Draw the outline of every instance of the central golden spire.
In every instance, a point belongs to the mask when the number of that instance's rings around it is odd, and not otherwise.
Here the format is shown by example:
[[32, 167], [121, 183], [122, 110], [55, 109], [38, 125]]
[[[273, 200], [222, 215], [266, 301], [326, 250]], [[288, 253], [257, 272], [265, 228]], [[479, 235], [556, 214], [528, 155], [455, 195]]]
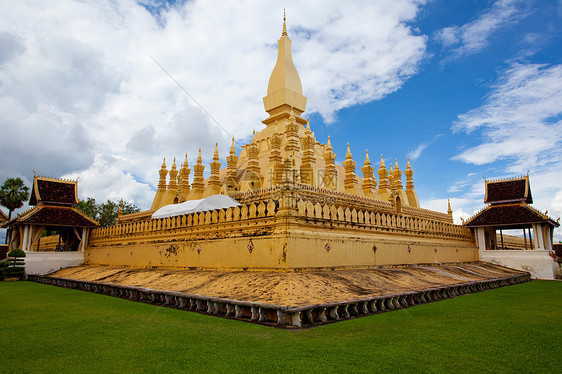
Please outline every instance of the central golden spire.
[[304, 97], [300, 78], [293, 62], [291, 50], [291, 39], [287, 36], [286, 19], [284, 12], [284, 17], [282, 34], [278, 42], [278, 54], [277, 61], [270, 78], [268, 86], [267, 96], [263, 98], [265, 110], [271, 115], [264, 123], [268, 124], [285, 117], [288, 118], [292, 109], [298, 117], [306, 108], [307, 99]]

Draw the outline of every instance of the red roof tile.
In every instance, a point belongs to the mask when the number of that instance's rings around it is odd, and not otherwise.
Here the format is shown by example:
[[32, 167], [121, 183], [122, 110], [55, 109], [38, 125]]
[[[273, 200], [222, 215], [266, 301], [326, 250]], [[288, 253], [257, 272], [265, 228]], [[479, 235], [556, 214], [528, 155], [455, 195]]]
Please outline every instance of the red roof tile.
[[95, 227], [100, 225], [97, 222], [80, 212], [75, 208], [62, 206], [56, 207], [40, 206], [34, 208], [12, 220], [9, 223], [10, 226], [17, 224], [35, 224], [49, 226], [85, 227]]
[[492, 205], [487, 207], [464, 223], [464, 226], [469, 227], [477, 227], [488, 226], [492, 227], [497, 226], [513, 226], [514, 228], [528, 225], [534, 223], [543, 223], [547, 222], [558, 228], [559, 224], [540, 212], [524, 204], [513, 204], [511, 205]]
[[77, 181], [68, 181], [35, 176], [29, 205], [36, 205], [40, 202], [65, 205], [73, 205], [78, 203], [76, 188]]
[[501, 204], [509, 202], [525, 202], [528, 204], [533, 204], [528, 175], [524, 177], [497, 181], [486, 181], [485, 185], [486, 189], [486, 193], [484, 202], [490, 204]]

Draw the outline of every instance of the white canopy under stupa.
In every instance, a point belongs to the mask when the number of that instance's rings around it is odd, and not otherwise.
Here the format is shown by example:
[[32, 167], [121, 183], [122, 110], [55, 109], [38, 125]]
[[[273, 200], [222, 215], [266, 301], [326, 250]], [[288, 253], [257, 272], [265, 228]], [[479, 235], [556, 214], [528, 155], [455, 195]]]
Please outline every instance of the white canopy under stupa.
[[177, 204], [170, 204], [159, 209], [150, 217], [153, 219], [164, 218], [178, 216], [196, 212], [227, 208], [238, 206], [242, 205], [232, 198], [226, 195], [219, 195], [213, 195], [203, 199], [196, 200], [192, 200]]

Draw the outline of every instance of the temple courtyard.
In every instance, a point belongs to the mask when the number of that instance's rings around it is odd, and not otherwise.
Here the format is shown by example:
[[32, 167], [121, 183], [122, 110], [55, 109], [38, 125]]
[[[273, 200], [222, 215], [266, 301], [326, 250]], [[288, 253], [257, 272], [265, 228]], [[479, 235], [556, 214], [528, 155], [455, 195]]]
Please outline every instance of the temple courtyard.
[[562, 308], [562, 282], [536, 280], [521, 284], [420, 305], [409, 308], [304, 330], [285, 330], [179, 310], [31, 282], [0, 282], [0, 312], [3, 317], [3, 332], [0, 337], [2, 372], [57, 373], [76, 372], [246, 372], [250, 366], [253, 371], [274, 372], [493, 372], [522, 372], [551, 373], [559, 371], [560, 333], [559, 312]]

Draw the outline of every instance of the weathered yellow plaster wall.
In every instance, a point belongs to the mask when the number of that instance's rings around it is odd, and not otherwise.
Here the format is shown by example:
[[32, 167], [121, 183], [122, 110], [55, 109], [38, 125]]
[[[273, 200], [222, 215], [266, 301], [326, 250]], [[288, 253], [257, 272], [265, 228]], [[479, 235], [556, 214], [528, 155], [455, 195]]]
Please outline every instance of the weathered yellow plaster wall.
[[362, 210], [343, 209], [327, 204], [291, 204], [289, 200], [281, 200], [278, 207], [273, 201], [253, 203], [239, 207], [192, 214], [178, 217], [129, 223], [95, 230], [85, 253], [85, 263], [91, 265], [240, 270], [277, 270], [281, 271], [320, 268], [348, 268], [408, 264], [477, 261], [477, 253], [469, 230], [449, 223], [417, 217]]

